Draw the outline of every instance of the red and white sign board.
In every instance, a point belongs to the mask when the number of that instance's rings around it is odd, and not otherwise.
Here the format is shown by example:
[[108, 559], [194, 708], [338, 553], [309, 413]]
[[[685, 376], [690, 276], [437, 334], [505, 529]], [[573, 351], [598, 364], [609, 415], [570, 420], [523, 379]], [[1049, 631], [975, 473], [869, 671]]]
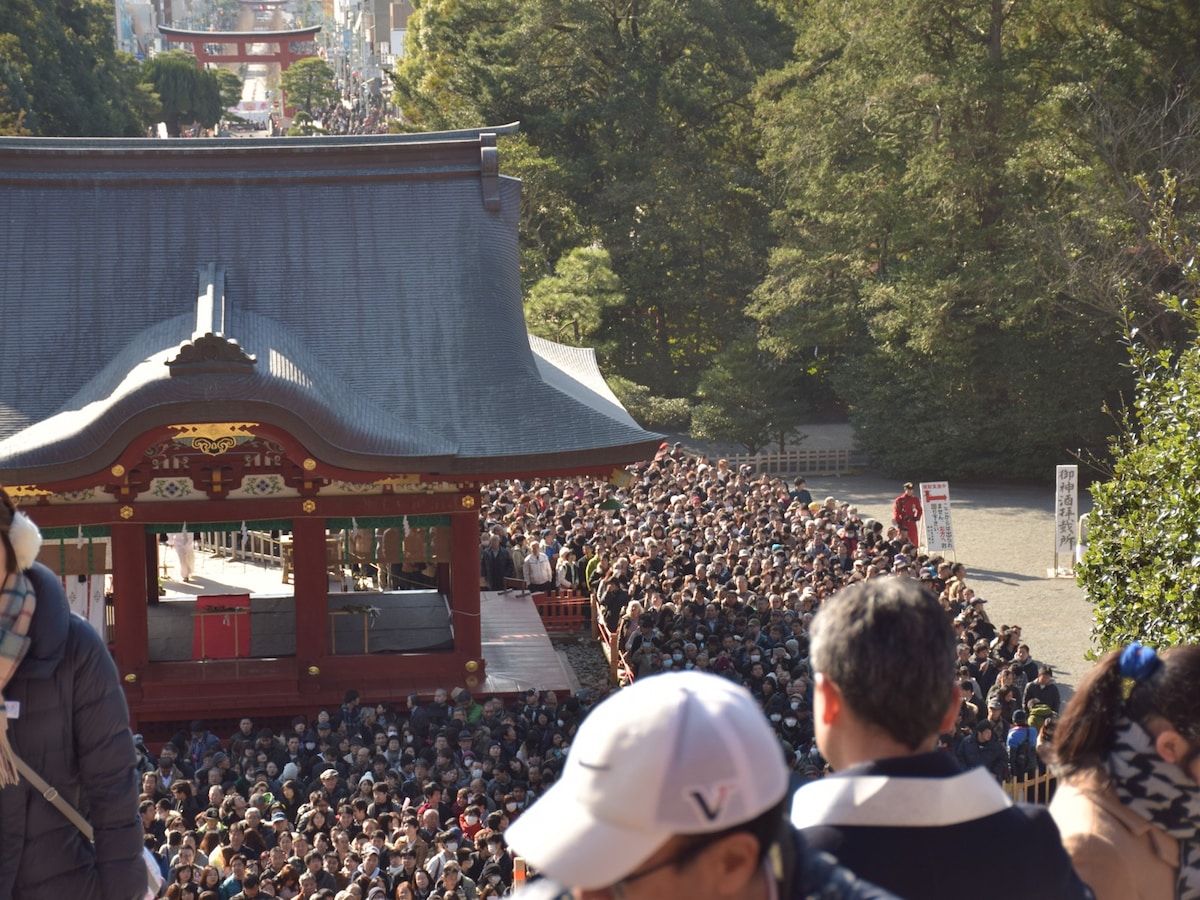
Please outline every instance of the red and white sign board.
[[919, 486], [920, 496], [923, 509], [922, 521], [925, 531], [925, 548], [929, 553], [951, 551], [955, 548], [950, 503], [950, 495], [948, 482], [939, 482], [922, 482]]

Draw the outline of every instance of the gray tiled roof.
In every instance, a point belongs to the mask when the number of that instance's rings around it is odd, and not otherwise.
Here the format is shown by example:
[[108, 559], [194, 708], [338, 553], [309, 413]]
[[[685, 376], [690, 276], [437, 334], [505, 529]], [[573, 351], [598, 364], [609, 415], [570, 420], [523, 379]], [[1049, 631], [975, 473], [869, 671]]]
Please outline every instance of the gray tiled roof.
[[[42, 482], [96, 472], [148, 427], [187, 421], [259, 421], [280, 425], [298, 437], [319, 460], [368, 471], [507, 472], [608, 465], [643, 457], [660, 439], [637, 426], [608, 390], [590, 352], [531, 338], [525, 329], [518, 276], [517, 232], [520, 184], [490, 171], [488, 140], [475, 131], [435, 135], [308, 139], [177, 141], [0, 139], [0, 299], [10, 339], [0, 377], [0, 479]], [[224, 270], [225, 334], [257, 361], [244, 372], [174, 376], [166, 364], [194, 334], [201, 271], [214, 264]]]

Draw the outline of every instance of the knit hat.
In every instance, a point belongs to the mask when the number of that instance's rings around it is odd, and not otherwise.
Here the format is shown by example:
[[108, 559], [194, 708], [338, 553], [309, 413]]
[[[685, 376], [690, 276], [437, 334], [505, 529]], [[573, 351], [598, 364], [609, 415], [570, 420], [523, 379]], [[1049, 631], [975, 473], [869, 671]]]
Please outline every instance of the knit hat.
[[36, 596], [23, 573], [35, 563], [41, 544], [41, 535], [34, 523], [22, 513], [18, 512], [7, 492], [0, 488], [0, 533], [5, 537], [14, 557], [15, 571], [4, 579], [0, 597], [0, 788], [17, 783], [16, 758], [7, 737], [7, 714], [2, 692], [17, 670], [31, 643], [28, 633], [36, 605]]

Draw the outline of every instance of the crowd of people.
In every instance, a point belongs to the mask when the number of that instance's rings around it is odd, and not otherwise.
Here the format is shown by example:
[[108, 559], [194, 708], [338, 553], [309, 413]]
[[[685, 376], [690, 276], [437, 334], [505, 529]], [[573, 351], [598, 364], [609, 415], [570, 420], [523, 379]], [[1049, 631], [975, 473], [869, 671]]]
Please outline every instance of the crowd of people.
[[1045, 770], [1038, 746], [1051, 739], [1060, 701], [1050, 668], [1035, 663], [1017, 625], [993, 625], [963, 563], [918, 553], [912, 535], [921, 509], [910, 484], [904, 485], [891, 522], [862, 516], [852, 502], [834, 497], [814, 498], [802, 476], [789, 481], [687, 454], [679, 444], [663, 447], [655, 460], [632, 468], [626, 486], [567, 479], [488, 485], [483, 512], [481, 574], [488, 588], [499, 591], [514, 577], [533, 590], [577, 591], [595, 596], [630, 681], [671, 670], [705, 670], [741, 683], [758, 699], [795, 769], [814, 778], [826, 765], [814, 743], [808, 627], [824, 600], [845, 586], [887, 574], [915, 579], [937, 596], [958, 637], [961, 714], [943, 745], [970, 765], [985, 765], [1000, 781]]
[[244, 717], [232, 736], [215, 735], [198, 720], [154, 753], [135, 735], [141, 784], [140, 811], [147, 842], [165, 877], [161, 897], [227, 900], [262, 896], [418, 900], [478, 900], [511, 892], [515, 867], [505, 842], [504, 831], [557, 776], [565, 756], [565, 738], [587, 711], [578, 699], [532, 692], [508, 707], [501, 699], [476, 700], [466, 689], [438, 690], [428, 703], [413, 695], [402, 709], [366, 704], [351, 690], [340, 709], [320, 710], [311, 721], [301, 716], [281, 735]]
[[[809, 626], [824, 601], [845, 586], [888, 574], [918, 580], [937, 596], [959, 639], [961, 706], [943, 749], [1006, 779], [1017, 765], [1036, 772], [1040, 757], [1003, 749], [1016, 736], [1035, 751], [1058, 707], [1052, 683], [1032, 660], [1017, 627], [993, 626], [962, 565], [919, 554], [900, 524], [862, 517], [851, 502], [812, 497], [802, 477], [786, 482], [665, 447], [655, 460], [632, 468], [628, 485], [569, 479], [488, 485], [481, 522], [481, 576], [498, 591], [513, 577], [535, 589], [594, 593], [608, 629], [616, 636], [631, 681], [675, 670], [708, 672], [744, 686], [754, 698], [791, 768], [812, 779], [828, 769], [815, 740]], [[529, 693], [515, 702], [481, 698], [460, 687], [423, 702], [413, 695], [404, 709], [362, 703], [352, 691], [341, 708], [294, 720], [291, 730], [276, 734], [245, 719], [236, 734], [222, 738], [195, 721], [155, 756], [139, 741], [143, 822], [166, 879], [162, 896], [188, 898], [213, 889], [220, 900], [260, 896], [466, 900], [506, 893], [513, 887], [513, 861], [505, 841], [506, 828], [558, 778], [579, 724], [598, 697]]]
[[[534, 589], [590, 592], [624, 660], [629, 699], [590, 716], [598, 696], [529, 692], [517, 698], [477, 697], [461, 686], [394, 707], [348, 691], [340, 708], [320, 709], [277, 732], [244, 717], [231, 735], [217, 735], [197, 720], [155, 752], [134, 735], [141, 831], [159, 897], [200, 900], [276, 897], [330, 900], [474, 900], [510, 894], [520, 878], [513, 848], [575, 888], [598, 885], [618, 897], [636, 880], [649, 886], [720, 845], [739, 897], [796, 896], [802, 879], [821, 897], [958, 896], [958, 876], [930, 882], [930, 862], [975, 873], [975, 857], [945, 858], [953, 846], [1000, 844], [1020, 856], [1027, 871], [1011, 888], [1031, 897], [1091, 897], [1073, 865], [1098, 897], [1135, 896], [1102, 892], [1094, 880], [1116, 884], [1123, 853], [1146, 870], [1165, 896], [1200, 897], [1200, 852], [1193, 853], [1200, 810], [1200, 710], [1196, 710], [1196, 654], [1185, 648], [1159, 656], [1137, 645], [1103, 660], [1059, 720], [1060, 697], [1050, 668], [1034, 661], [1018, 627], [993, 624], [964, 564], [918, 553], [905, 521], [875, 521], [838, 497], [812, 498], [802, 477], [789, 482], [688, 455], [677, 445], [631, 471], [626, 484], [564, 479], [487, 485], [481, 519], [481, 579], [499, 591], [516, 578]], [[707, 754], [678, 756], [648, 782], [659, 794], [624, 791], [621, 803], [582, 785], [603, 781], [633, 746], [620, 737], [623, 722], [645, 741], [661, 719], [667, 736], [697, 725], [682, 714], [703, 696]], [[790, 814], [799, 869], [759, 880], [753, 863], [778, 836], [765, 830], [786, 803], [776, 765], [800, 778]], [[1057, 804], [1065, 842], [1046, 810], [1016, 812], [996, 782], [1044, 771], [1050, 761], [1067, 783]], [[717, 726], [744, 706], [762, 728]], [[682, 777], [684, 809], [662, 791]], [[646, 896], [697, 896], [681, 882], [679, 894], [664, 888]], [[729, 836], [745, 826], [756, 836], [752, 845]], [[641, 760], [648, 773], [664, 760], [653, 753]], [[747, 791], [758, 797], [747, 807], [734, 798]], [[844, 869], [810, 849], [834, 853]], [[598, 842], [566, 840], [576, 830]], [[1169, 787], [1167, 808], [1155, 801]]]

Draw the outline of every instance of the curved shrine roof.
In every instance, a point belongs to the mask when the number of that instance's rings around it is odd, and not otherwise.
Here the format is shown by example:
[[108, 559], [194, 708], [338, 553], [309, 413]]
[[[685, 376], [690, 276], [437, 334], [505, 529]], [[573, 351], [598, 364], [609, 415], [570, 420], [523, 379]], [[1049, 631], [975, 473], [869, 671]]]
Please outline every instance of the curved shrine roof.
[[173, 140], [0, 139], [0, 299], [10, 334], [7, 364], [0, 371], [0, 479], [39, 484], [100, 472], [143, 431], [178, 422], [257, 421], [285, 428], [328, 464], [370, 472], [401, 471], [481, 475], [617, 465], [651, 454], [661, 438], [638, 427], [604, 383], [591, 352], [532, 338], [526, 330], [520, 293], [517, 240], [520, 183], [498, 173], [494, 135], [513, 126], [485, 131], [333, 138]]

